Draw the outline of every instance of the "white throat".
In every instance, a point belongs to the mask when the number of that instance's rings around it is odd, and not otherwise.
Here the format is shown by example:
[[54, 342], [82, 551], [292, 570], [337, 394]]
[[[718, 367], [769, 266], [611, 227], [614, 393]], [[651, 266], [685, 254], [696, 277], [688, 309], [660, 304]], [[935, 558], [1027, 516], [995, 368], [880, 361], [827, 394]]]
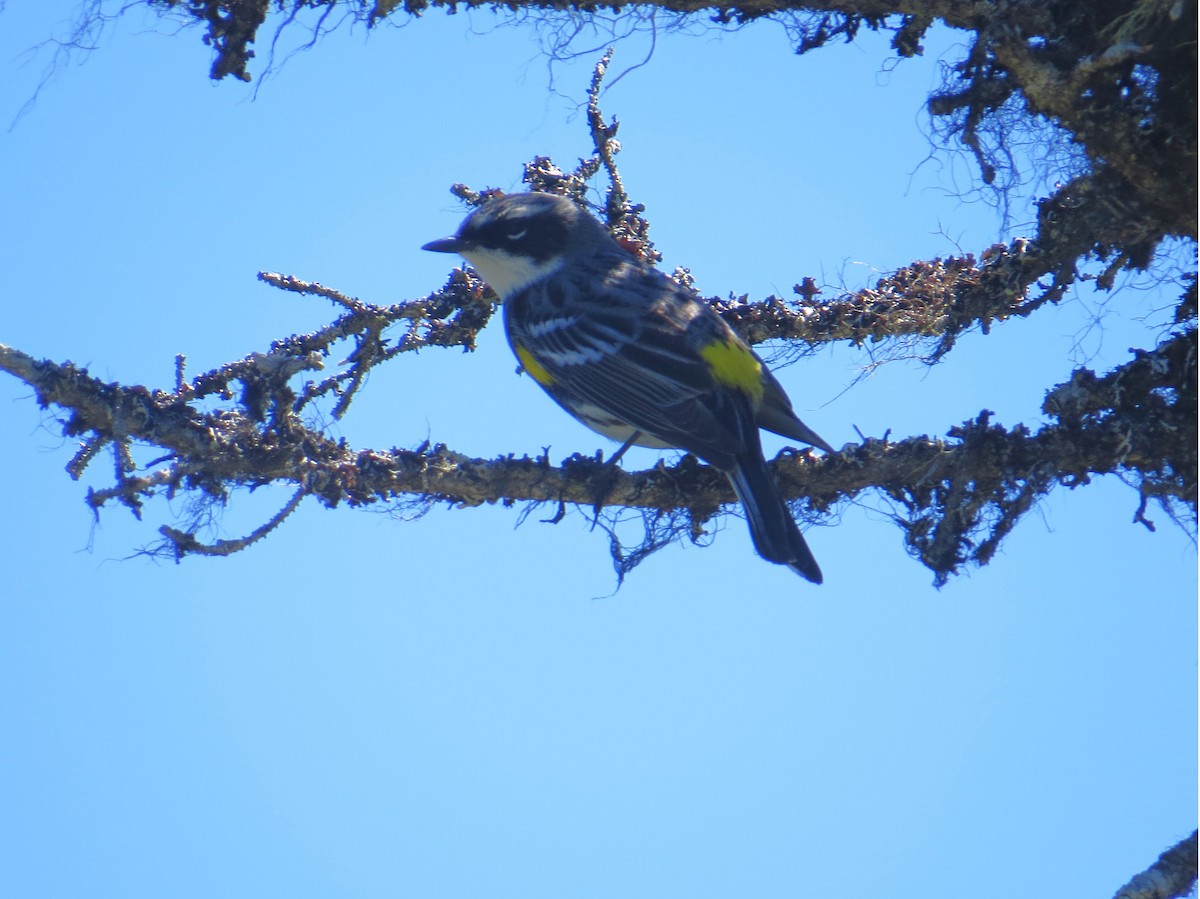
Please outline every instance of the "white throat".
[[477, 269], [480, 275], [503, 300], [533, 283], [551, 275], [562, 267], [563, 257], [556, 257], [540, 263], [529, 257], [509, 253], [503, 250], [474, 248], [461, 254]]

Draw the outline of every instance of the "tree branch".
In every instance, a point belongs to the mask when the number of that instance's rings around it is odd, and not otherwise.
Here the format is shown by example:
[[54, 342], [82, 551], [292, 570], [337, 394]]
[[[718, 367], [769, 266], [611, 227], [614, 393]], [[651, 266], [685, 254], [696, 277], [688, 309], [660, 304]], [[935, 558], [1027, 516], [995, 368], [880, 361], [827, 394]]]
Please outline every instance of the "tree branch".
[[1116, 893], [1114, 899], [1181, 899], [1191, 893], [1196, 882], [1198, 861], [1197, 832], [1194, 833], [1160, 855], [1159, 859], [1145, 871], [1137, 875]]
[[[640, 472], [613, 470], [596, 455], [568, 457], [556, 468], [548, 457], [473, 459], [440, 444], [411, 450], [356, 450], [305, 426], [288, 400], [295, 395], [277, 373], [290, 367], [277, 359], [262, 377], [265, 356], [231, 364], [198, 380], [229, 385], [234, 381], [275, 384], [271, 393], [224, 408], [202, 412], [193, 402], [201, 393], [193, 384], [175, 393], [103, 383], [71, 364], [37, 360], [0, 344], [0, 367], [32, 386], [42, 406], [56, 405], [68, 411], [63, 432], [86, 438], [85, 453], [71, 463], [75, 477], [103, 444], [119, 448], [117, 487], [88, 495], [94, 508], [114, 497], [134, 509], [162, 490], [188, 489], [223, 498], [235, 487], [287, 482], [329, 507], [366, 505], [408, 496], [469, 506], [487, 503], [548, 502], [660, 512], [686, 508], [696, 528], [734, 498], [725, 478], [692, 458]], [[1097, 474], [1122, 473], [1135, 479], [1146, 496], [1196, 509], [1195, 396], [1196, 332], [1189, 329], [1102, 378], [1084, 369], [1049, 393], [1044, 410], [1054, 421], [1033, 432], [1021, 425], [1008, 429], [992, 424], [988, 413], [949, 431], [947, 440], [916, 437], [897, 442], [871, 438], [818, 461], [810, 452], [787, 452], [771, 464], [786, 496], [802, 499], [816, 517], [875, 488], [894, 501], [911, 550], [943, 581], [967, 563], [985, 564], [1025, 510], [1055, 485], [1080, 486]], [[168, 450], [167, 469], [135, 479], [128, 449], [132, 442]], [[172, 537], [182, 550], [195, 547]], [[310, 368], [293, 357], [299, 372]]]

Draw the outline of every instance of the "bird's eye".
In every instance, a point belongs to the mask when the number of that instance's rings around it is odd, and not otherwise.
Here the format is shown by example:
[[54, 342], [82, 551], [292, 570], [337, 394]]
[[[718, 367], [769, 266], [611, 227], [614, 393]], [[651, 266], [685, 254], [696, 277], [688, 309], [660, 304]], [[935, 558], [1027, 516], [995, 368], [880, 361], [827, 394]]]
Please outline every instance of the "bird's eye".
[[510, 231], [505, 235], [508, 240], [515, 241], [522, 239], [527, 233], [528, 229], [525, 227], [520, 227]]

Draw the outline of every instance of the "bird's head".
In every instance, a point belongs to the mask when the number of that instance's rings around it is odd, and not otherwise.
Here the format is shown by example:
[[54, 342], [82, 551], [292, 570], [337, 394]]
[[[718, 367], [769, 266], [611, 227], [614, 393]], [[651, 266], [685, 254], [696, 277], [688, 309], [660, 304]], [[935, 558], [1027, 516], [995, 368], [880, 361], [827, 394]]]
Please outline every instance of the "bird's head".
[[597, 220], [567, 198], [543, 193], [521, 193], [492, 198], [468, 216], [454, 235], [425, 244], [422, 248], [435, 252], [458, 253], [470, 262], [502, 299], [558, 271], [570, 255], [614, 244], [612, 238]]

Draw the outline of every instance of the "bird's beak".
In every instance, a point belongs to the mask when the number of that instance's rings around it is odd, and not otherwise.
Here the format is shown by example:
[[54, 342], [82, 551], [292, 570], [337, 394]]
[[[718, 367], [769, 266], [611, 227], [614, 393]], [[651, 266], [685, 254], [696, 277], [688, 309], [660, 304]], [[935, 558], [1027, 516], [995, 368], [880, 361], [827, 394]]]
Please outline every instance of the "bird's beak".
[[456, 236], [452, 236], [429, 242], [422, 246], [423, 250], [442, 253], [460, 253], [468, 247], [468, 243]]

